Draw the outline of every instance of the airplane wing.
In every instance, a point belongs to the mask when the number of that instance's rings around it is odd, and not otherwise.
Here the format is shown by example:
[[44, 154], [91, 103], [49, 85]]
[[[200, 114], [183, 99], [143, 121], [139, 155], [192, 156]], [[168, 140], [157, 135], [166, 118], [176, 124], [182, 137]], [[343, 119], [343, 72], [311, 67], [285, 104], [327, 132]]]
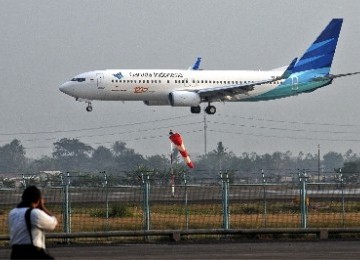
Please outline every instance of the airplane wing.
[[275, 78], [261, 81], [250, 82], [245, 84], [237, 85], [231, 85], [216, 87], [211, 87], [203, 89], [196, 91], [200, 96], [201, 98], [208, 99], [217, 99], [215, 98], [221, 99], [226, 96], [229, 96], [239, 94], [245, 94], [253, 90], [254, 90], [255, 86], [260, 85], [271, 83], [281, 79], [280, 77], [273, 77]]
[[285, 79], [291, 75], [292, 71], [297, 60], [295, 57], [280, 77], [273, 77], [273, 78], [260, 81], [256, 81], [243, 84], [239, 85], [232, 85], [217, 87], [212, 87], [204, 89], [198, 90], [197, 92], [200, 96], [201, 98], [206, 99], [215, 99], [217, 98], [221, 100], [223, 97], [228, 96], [239, 94], [245, 94], [253, 90], [254, 90], [255, 86], [257, 86], [274, 82], [283, 79]]

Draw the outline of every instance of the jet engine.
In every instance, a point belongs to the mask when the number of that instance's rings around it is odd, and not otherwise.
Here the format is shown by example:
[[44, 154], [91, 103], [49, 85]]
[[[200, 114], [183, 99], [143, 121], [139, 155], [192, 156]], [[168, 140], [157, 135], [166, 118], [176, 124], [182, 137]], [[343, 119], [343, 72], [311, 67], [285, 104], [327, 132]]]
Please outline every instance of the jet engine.
[[199, 106], [201, 102], [201, 98], [200, 97], [197, 93], [188, 91], [174, 91], [169, 94], [169, 101], [172, 107], [173, 106], [190, 106], [192, 107]]

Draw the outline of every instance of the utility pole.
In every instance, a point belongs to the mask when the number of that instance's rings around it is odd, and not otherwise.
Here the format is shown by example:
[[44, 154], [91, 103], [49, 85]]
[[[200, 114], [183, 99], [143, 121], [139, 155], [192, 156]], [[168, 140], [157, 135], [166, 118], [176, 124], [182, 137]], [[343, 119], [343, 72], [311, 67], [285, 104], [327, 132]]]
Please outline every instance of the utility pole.
[[207, 126], [206, 115], [204, 112], [204, 118], [203, 116], [204, 120], [204, 155], [208, 154], [207, 153]]

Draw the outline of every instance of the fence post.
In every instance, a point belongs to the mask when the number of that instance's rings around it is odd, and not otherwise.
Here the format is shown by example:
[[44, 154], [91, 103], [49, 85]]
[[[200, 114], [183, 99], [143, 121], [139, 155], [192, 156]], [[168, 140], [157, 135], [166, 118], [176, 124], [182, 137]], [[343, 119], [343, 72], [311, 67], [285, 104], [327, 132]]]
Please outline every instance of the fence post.
[[185, 193], [185, 216], [186, 226], [186, 230], [188, 230], [189, 224], [189, 217], [188, 202], [187, 185], [187, 176], [185, 171], [183, 174]]
[[263, 169], [261, 169], [263, 182], [263, 196], [264, 200], [263, 204], [264, 210], [264, 226], [266, 229], [267, 223], [267, 208], [266, 191], [266, 180], [265, 175]]
[[[70, 175], [70, 174], [71, 173], [67, 172], [66, 181], [62, 172], [60, 176], [63, 188], [63, 221], [64, 219], [63, 227], [63, 231], [66, 233], [71, 233], [71, 210], [69, 198]], [[70, 239], [68, 237], [65, 241], [68, 243], [70, 243]]]
[[341, 171], [341, 167], [340, 169], [340, 176], [341, 186], [342, 202], [342, 224], [344, 228], [345, 226], [345, 205], [344, 188], [344, 179]]
[[104, 174], [104, 180], [103, 187], [105, 190], [106, 209], [106, 231], [108, 231], [109, 223], [109, 209], [108, 192], [108, 185], [107, 176], [105, 172], [106, 171], [101, 172]]
[[25, 190], [27, 186], [24, 174], [22, 174], [22, 179], [21, 183], [24, 189]]
[[226, 229], [226, 230], [230, 228], [229, 217], [230, 219], [228, 200], [229, 194], [229, 181], [228, 174], [227, 172], [223, 175], [220, 171], [220, 175], [222, 183], [222, 192], [223, 216], [223, 228]]
[[301, 219], [301, 227], [303, 228], [307, 228], [307, 205], [306, 201], [307, 189], [306, 191], [307, 186], [306, 186], [308, 175], [307, 177], [306, 170], [304, 169], [303, 173], [299, 172], [300, 184], [301, 184], [300, 189], [300, 201]]
[[150, 187], [149, 176], [147, 173], [146, 175], [142, 174], [141, 175], [143, 187], [143, 226], [144, 230], [150, 230], [150, 214], [149, 199]]

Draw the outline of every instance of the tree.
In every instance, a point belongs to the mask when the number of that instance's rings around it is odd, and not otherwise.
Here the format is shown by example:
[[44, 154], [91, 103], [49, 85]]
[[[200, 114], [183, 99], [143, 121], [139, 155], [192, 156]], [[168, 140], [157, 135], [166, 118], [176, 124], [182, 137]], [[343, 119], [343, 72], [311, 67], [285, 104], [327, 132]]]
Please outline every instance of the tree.
[[27, 160], [25, 156], [25, 149], [21, 144], [19, 140], [15, 139], [9, 144], [7, 144], [1, 147], [0, 148], [0, 171], [3, 172], [18, 172], [22, 171], [25, 167]]
[[151, 168], [161, 170], [168, 170], [170, 166], [170, 162], [168, 158], [164, 155], [152, 155], [154, 156], [150, 156], [146, 157], [147, 163], [147, 165]]
[[35, 172], [53, 170], [51, 171], [57, 170], [56, 160], [55, 159], [48, 156], [43, 156], [42, 158], [35, 160], [31, 161], [30, 165], [29, 163], [28, 171], [31, 172]]
[[328, 171], [333, 172], [335, 168], [336, 169], [342, 167], [344, 163], [344, 161], [343, 157], [341, 153], [331, 152], [329, 152], [323, 156], [323, 162], [325, 170], [325, 171], [330, 172]]
[[226, 155], [227, 155], [226, 148], [224, 147], [222, 142], [221, 141], [217, 143], [217, 147], [215, 151], [214, 149], [213, 152], [218, 161], [219, 165], [219, 169], [221, 172], [222, 168], [222, 164]]
[[126, 147], [126, 143], [118, 141], [117, 141], [113, 144], [112, 148], [115, 154], [115, 156], [120, 156], [125, 153], [127, 149]]
[[92, 154], [91, 161], [92, 169], [98, 171], [104, 171], [108, 173], [110, 173], [116, 171], [115, 158], [112, 153], [111, 150], [103, 146], [99, 146]]
[[360, 160], [356, 160], [356, 161], [345, 162], [343, 167], [342, 170], [343, 176], [345, 180], [345, 182], [349, 182], [358, 183], [360, 178]]
[[77, 139], [70, 139], [64, 138], [54, 143], [53, 158], [57, 160], [59, 167], [61, 167], [63, 171], [71, 171], [88, 170], [89, 157], [94, 148], [81, 142]]
[[355, 161], [359, 159], [356, 154], [357, 153], [353, 153], [353, 152], [350, 148], [344, 155], [345, 160], [348, 161]]
[[125, 143], [117, 141], [116, 141], [112, 148], [115, 154], [115, 158], [116, 166], [118, 170], [123, 171], [133, 170], [142, 165], [146, 165], [146, 161], [143, 157], [143, 156], [137, 153], [132, 149], [127, 148]]

